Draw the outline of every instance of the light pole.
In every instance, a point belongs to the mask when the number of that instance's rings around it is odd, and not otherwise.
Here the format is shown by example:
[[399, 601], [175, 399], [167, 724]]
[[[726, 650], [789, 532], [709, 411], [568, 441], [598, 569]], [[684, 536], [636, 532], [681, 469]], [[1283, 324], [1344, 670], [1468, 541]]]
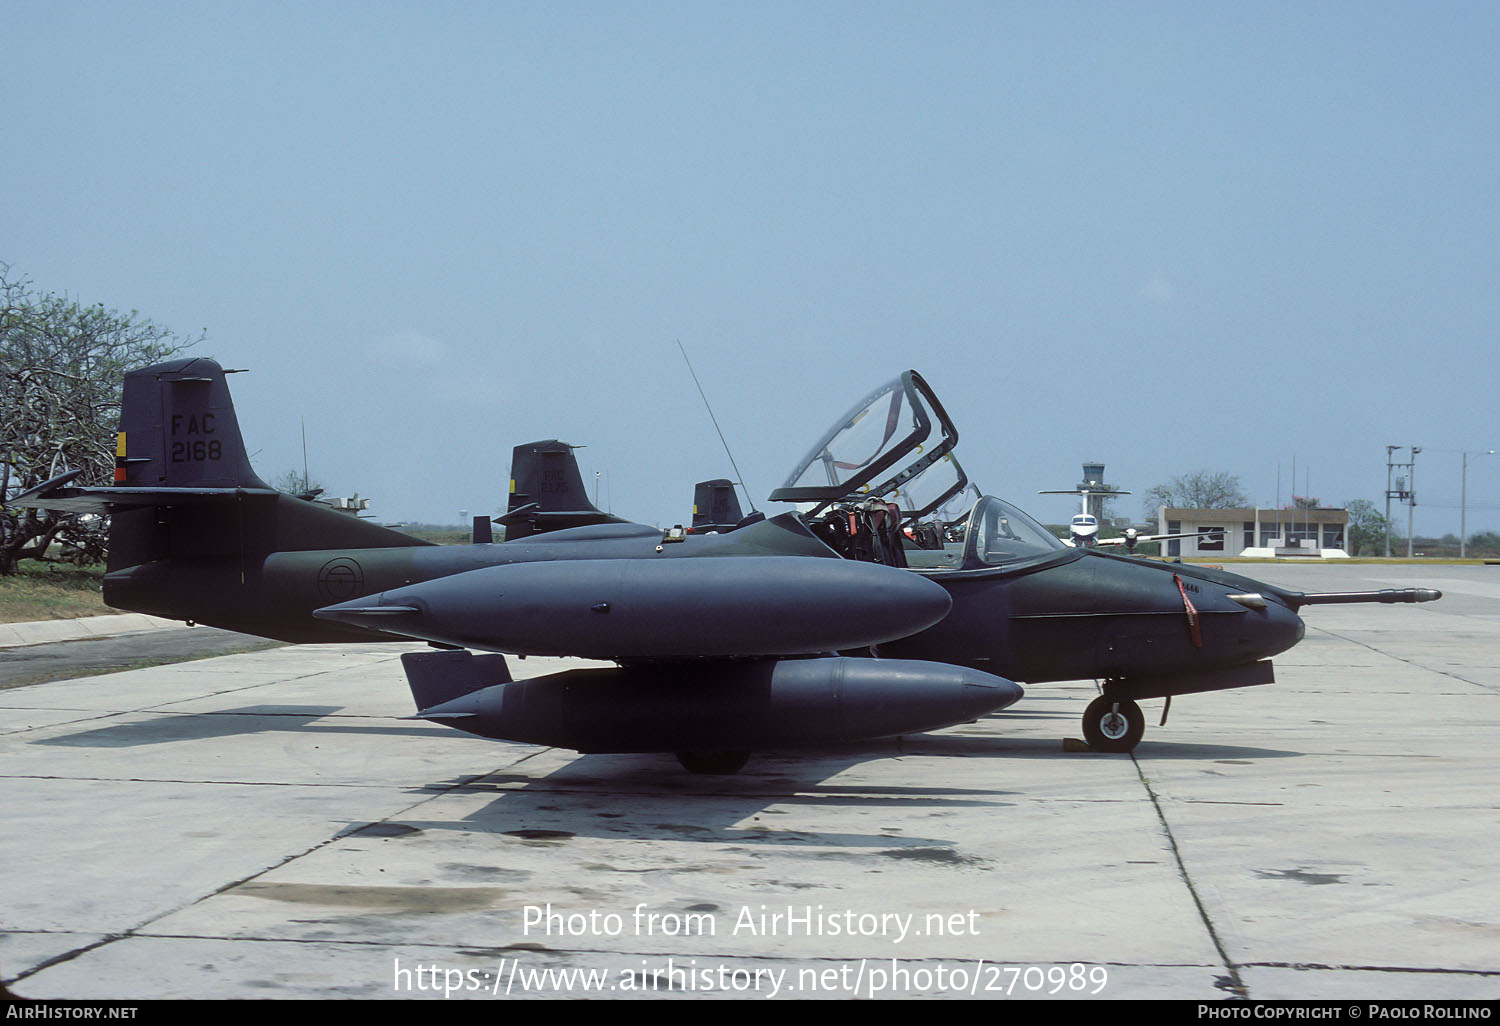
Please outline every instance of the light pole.
[[1413, 558], [1414, 534], [1414, 508], [1416, 504], [1415, 489], [1415, 458], [1423, 450], [1416, 446], [1410, 446], [1409, 478], [1408, 485], [1409, 494], [1408, 501], [1408, 544], [1407, 559]]
[[1463, 452], [1462, 457], [1461, 521], [1460, 546], [1460, 558], [1466, 558], [1466, 541], [1467, 537], [1466, 522], [1467, 461], [1470, 455], [1482, 455], [1495, 454], [1495, 450], [1486, 450], [1484, 451]]
[[1392, 490], [1392, 473], [1394, 465], [1393, 454], [1400, 447], [1395, 445], [1387, 445], [1387, 482], [1385, 512], [1385, 557], [1390, 558], [1392, 554], [1391, 549], [1391, 536], [1390, 525]]

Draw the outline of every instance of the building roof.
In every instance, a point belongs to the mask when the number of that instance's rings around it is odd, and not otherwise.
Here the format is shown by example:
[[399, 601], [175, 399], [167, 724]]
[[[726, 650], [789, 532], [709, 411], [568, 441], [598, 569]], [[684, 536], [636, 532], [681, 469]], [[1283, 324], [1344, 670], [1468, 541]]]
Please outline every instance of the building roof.
[[1158, 512], [1167, 519], [1180, 520], [1188, 519], [1219, 522], [1250, 522], [1258, 520], [1262, 523], [1286, 522], [1321, 523], [1347, 523], [1349, 518], [1347, 509], [1335, 507], [1320, 507], [1312, 509], [1259, 508], [1208, 509], [1177, 507], [1161, 507]]

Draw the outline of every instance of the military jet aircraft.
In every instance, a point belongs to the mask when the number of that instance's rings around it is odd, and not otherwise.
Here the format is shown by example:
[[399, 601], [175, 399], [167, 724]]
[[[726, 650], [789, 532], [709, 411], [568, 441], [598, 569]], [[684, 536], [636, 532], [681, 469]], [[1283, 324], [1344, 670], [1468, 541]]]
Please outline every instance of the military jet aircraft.
[[[1270, 683], [1271, 658], [1302, 638], [1301, 606], [1329, 602], [1418, 602], [1440, 597], [1431, 589], [1323, 594], [1292, 592], [1220, 571], [1142, 561], [1063, 544], [1020, 510], [992, 495], [978, 499], [966, 515], [933, 522], [968, 485], [952, 453], [958, 434], [927, 383], [912, 370], [872, 392], [839, 419], [771, 498], [803, 507], [724, 533], [696, 535], [631, 523], [597, 521], [499, 543], [435, 546], [267, 487], [249, 465], [222, 368], [194, 357], [127, 374], [114, 485], [79, 488], [73, 471], [13, 499], [13, 504], [111, 515], [109, 562], [102, 591], [110, 606], [296, 642], [422, 639], [439, 651], [402, 656], [420, 717], [487, 737], [599, 752], [674, 752], [690, 771], [734, 772], [753, 750], [913, 733], [974, 719], [1018, 701], [1022, 683], [1096, 678], [1103, 693], [1084, 712], [1083, 734], [1097, 750], [1130, 751], [1145, 730], [1137, 700]], [[577, 655], [617, 665], [513, 681], [503, 654]], [[593, 507], [580, 493], [561, 507], [586, 516]]]

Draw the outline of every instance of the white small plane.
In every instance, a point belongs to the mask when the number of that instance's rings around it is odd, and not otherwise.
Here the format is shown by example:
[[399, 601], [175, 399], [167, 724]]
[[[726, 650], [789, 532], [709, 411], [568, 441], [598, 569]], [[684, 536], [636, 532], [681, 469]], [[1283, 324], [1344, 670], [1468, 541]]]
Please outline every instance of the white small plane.
[[[1123, 546], [1127, 552], [1132, 552], [1137, 544], [1141, 542], [1186, 538], [1218, 533], [1213, 531], [1149, 535], [1140, 533], [1134, 528], [1126, 528], [1120, 538], [1098, 538], [1099, 526], [1098, 518], [1089, 512], [1089, 497], [1092, 493], [1087, 489], [1069, 490], [1042, 491], [1037, 494], [1068, 494], [1081, 496], [1082, 511], [1072, 516], [1069, 525], [1070, 536], [1062, 541], [1069, 547], [1096, 547]], [[1111, 490], [1106, 493], [1109, 497], [1132, 494], [1128, 492]]]

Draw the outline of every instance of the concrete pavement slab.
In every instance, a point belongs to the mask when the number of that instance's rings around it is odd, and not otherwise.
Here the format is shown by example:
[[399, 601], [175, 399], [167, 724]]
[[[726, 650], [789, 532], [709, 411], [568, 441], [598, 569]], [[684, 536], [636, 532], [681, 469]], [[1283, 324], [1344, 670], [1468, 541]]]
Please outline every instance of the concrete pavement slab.
[[0, 648], [39, 644], [93, 637], [103, 637], [181, 627], [183, 623], [138, 613], [121, 613], [79, 618], [0, 624]]

